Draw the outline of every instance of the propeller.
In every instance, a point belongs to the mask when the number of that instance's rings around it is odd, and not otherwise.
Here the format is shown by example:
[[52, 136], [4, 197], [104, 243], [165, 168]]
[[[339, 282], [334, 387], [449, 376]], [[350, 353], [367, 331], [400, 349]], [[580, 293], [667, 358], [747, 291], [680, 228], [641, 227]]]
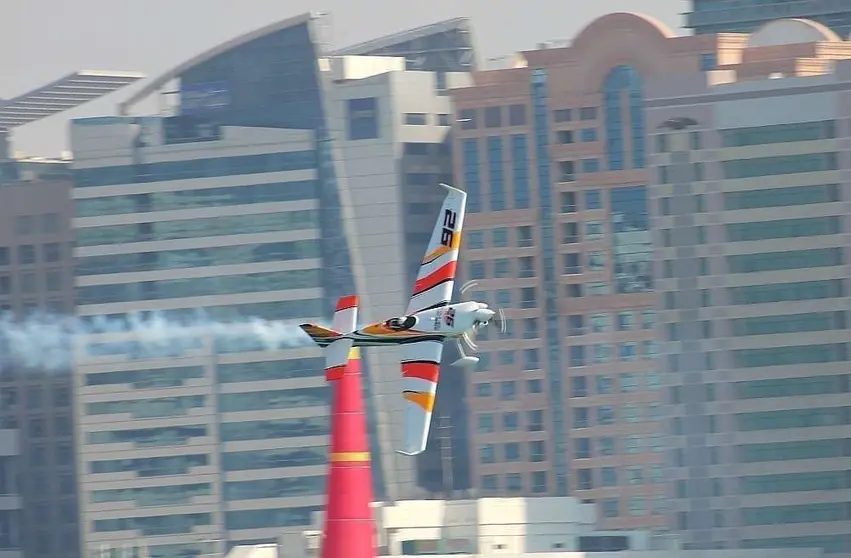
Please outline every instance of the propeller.
[[[463, 346], [465, 345], [471, 352], [478, 352], [478, 347], [475, 340], [478, 330], [492, 323], [497, 326], [500, 332], [504, 334], [507, 330], [507, 324], [503, 309], [491, 309], [483, 304], [482, 310], [490, 310], [495, 313], [479, 326], [464, 333], [458, 343], [458, 347], [461, 354], [466, 356]], [[478, 281], [471, 280], [464, 283], [459, 290], [462, 300], [466, 302], [473, 300], [468, 297], [462, 296], [479, 284]]]

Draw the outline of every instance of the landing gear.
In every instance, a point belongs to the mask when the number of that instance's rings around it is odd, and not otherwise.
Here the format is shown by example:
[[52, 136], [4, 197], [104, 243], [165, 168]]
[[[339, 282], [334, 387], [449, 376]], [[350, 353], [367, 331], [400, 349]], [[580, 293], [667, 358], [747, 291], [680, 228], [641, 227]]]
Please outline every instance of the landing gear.
[[477, 357], [469, 356], [464, 355], [452, 364], [452, 366], [460, 368], [471, 368], [477, 364], [481, 360]]
[[481, 360], [477, 357], [473, 356], [469, 356], [465, 353], [463, 343], [459, 340], [456, 341], [457, 348], [460, 354], [460, 358], [451, 365], [453, 366], [463, 368], [471, 368], [477, 364]]

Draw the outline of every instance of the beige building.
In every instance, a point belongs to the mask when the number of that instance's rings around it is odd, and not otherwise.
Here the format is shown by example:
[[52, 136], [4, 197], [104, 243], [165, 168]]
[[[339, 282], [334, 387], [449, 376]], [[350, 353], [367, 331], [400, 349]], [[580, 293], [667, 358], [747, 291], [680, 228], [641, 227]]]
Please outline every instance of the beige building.
[[[823, 550], [814, 548], [787, 548], [751, 550], [683, 550], [677, 535], [655, 533], [645, 530], [604, 531], [598, 527], [596, 505], [569, 497], [483, 498], [475, 500], [425, 500], [375, 504], [376, 536], [380, 556], [462, 556], [472, 558], [498, 557], [571, 558], [599, 557], [644, 558], [815, 558], [823, 555]], [[299, 552], [294, 541], [282, 541], [281, 555], [290, 558], [313, 558], [320, 555], [321, 531], [313, 530], [304, 533], [303, 552]], [[314, 526], [322, 525], [322, 513], [314, 515]]]
[[651, 195], [661, 311], [657, 331], [661, 341], [669, 407], [671, 525], [690, 548], [777, 548], [815, 546], [834, 556], [851, 556], [851, 477], [848, 470], [851, 391], [848, 378], [849, 246], [851, 183], [851, 45], [824, 27], [808, 21], [780, 20], [766, 25], [750, 35], [722, 35], [714, 38], [718, 70], [681, 76], [662, 76], [648, 83], [645, 94], [655, 180]]
[[454, 90], [456, 174], [470, 196], [464, 274], [479, 281], [480, 296], [506, 309], [514, 324], [506, 339], [481, 340], [483, 367], [468, 376], [472, 431], [478, 453], [474, 472], [483, 493], [565, 494], [596, 501], [606, 528], [672, 528], [684, 533], [683, 545], [691, 549], [816, 546], [835, 553], [851, 553], [845, 455], [848, 399], [846, 314], [848, 178], [849, 44], [816, 23], [778, 20], [753, 33], [678, 37], [659, 23], [641, 15], [618, 13], [595, 20], [566, 47], [555, 45], [519, 55], [513, 68], [475, 73], [473, 87]]
[[479, 488], [485, 493], [566, 495], [597, 501], [604, 525], [610, 528], [663, 527], [667, 502], [664, 484], [660, 361], [654, 331], [656, 321], [648, 190], [653, 176], [649, 168], [644, 107], [644, 84], [667, 72], [697, 73], [713, 48], [712, 37], [661, 37], [656, 22], [635, 14], [612, 14], [592, 22], [566, 47], [551, 46], [519, 55], [514, 68], [475, 73], [473, 87], [452, 90], [455, 107], [455, 174], [470, 196], [464, 269], [465, 278], [479, 280], [477, 296], [506, 309], [514, 327], [505, 339], [481, 340], [482, 362], [479, 372], [469, 375], [468, 397], [478, 458], [474, 461]]

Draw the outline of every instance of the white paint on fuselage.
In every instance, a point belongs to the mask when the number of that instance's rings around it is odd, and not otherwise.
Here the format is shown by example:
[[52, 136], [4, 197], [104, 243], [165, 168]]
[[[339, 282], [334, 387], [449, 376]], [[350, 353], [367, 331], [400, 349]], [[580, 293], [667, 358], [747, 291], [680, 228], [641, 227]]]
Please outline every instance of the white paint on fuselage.
[[[487, 308], [486, 304], [473, 301], [468, 301], [419, 312], [413, 315], [417, 321], [412, 327], [404, 331], [421, 334], [425, 337], [439, 336], [448, 339], [460, 338], [463, 334], [481, 326], [481, 319], [477, 325], [477, 314], [484, 310], [492, 316], [493, 312]], [[375, 340], [376, 336], [365, 332], [366, 328], [360, 329], [345, 336], [354, 340], [356, 346], [386, 346], [392, 337], [384, 337], [380, 340]], [[417, 337], [398, 338], [399, 342], [412, 342]], [[404, 319], [404, 315], [399, 318]]]

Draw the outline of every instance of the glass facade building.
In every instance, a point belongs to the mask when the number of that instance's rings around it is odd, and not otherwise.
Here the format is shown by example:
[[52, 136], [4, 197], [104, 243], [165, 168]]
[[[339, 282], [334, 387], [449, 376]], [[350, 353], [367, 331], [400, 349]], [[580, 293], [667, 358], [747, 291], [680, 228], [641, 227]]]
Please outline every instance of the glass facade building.
[[845, 39], [851, 36], [851, 5], [830, 0], [691, 0], [691, 11], [686, 13], [686, 27], [693, 30], [697, 34], [706, 34], [726, 32], [735, 32], [750, 33], [772, 20], [799, 18], [808, 19], [823, 24], [837, 33], [841, 38]]
[[[711, 84], [702, 73], [680, 81], [691, 93], [685, 99], [658, 88], [647, 96], [648, 119], [653, 125], [653, 164], [656, 175], [650, 204], [660, 308], [657, 328], [667, 407], [666, 429], [671, 527], [680, 533], [686, 549], [821, 548], [827, 556], [851, 556], [847, 504], [851, 490], [847, 473], [849, 406], [847, 317], [849, 160], [842, 148], [851, 133], [843, 107], [851, 100], [851, 53], [846, 44], [836, 44], [845, 58], [825, 65], [818, 77], [800, 72], [779, 80], [774, 73], [802, 62], [801, 45], [814, 50], [835, 42], [829, 33], [805, 21], [783, 22], [788, 44], [769, 44], [778, 29], [756, 31], [734, 56], [742, 62], [730, 70], [744, 78], [728, 84]], [[747, 62], [763, 58], [769, 50], [773, 62], [756, 69]]]
[[[180, 103], [175, 115], [159, 117], [113, 117], [75, 121], [72, 131], [75, 154], [76, 291], [80, 315], [92, 332], [78, 348], [77, 382], [84, 548], [110, 550], [130, 538], [151, 557], [206, 554], [234, 545], [278, 540], [282, 533], [300, 531], [324, 502], [329, 393], [318, 348], [294, 342], [292, 331], [263, 327], [263, 322], [327, 321], [340, 295], [360, 293], [363, 319], [395, 314], [410, 294], [411, 272], [420, 263], [441, 199], [421, 190], [448, 179], [448, 100], [444, 89], [465, 75], [446, 71], [397, 72], [394, 59], [375, 77], [332, 83], [333, 75], [346, 71], [346, 59], [326, 58], [318, 38], [319, 22], [309, 15], [276, 24], [221, 45], [152, 82], [145, 95], [179, 78]], [[442, 489], [443, 464], [422, 460], [395, 461], [392, 405], [398, 398], [398, 358], [391, 365], [368, 352], [363, 354], [376, 498], [410, 496], [420, 485], [431, 491]], [[361, 226], [375, 226], [389, 206], [366, 203], [387, 188], [390, 213], [407, 215], [399, 235], [358, 237]], [[383, 264], [394, 266], [382, 284], [365, 286], [358, 268]], [[423, 113], [389, 113], [396, 93], [419, 105]], [[464, 409], [447, 396], [452, 424], [466, 434]], [[469, 476], [459, 469], [453, 473], [457, 489], [469, 486]], [[453, 450], [453, 467], [466, 461], [466, 444]], [[374, 239], [404, 239], [403, 243], [375, 246]], [[400, 251], [401, 261], [387, 259], [388, 249]], [[375, 161], [390, 161], [388, 172]], [[395, 480], [388, 484], [387, 466]]]
[[[305, 17], [199, 58], [180, 72], [181, 108], [176, 116], [82, 120], [74, 123], [76, 228], [79, 240], [75, 253], [78, 312], [93, 333], [78, 347], [77, 380], [80, 486], [85, 550], [112, 548], [128, 541], [152, 558], [204, 554], [239, 543], [274, 542], [283, 531], [308, 524], [323, 504], [329, 397], [320, 350], [293, 342], [292, 332], [274, 333], [251, 326], [249, 320], [320, 321], [331, 315], [338, 296], [357, 292], [341, 210], [338, 170], [327, 124], [325, 91], [311, 17]], [[108, 142], [128, 163], [114, 165], [103, 147]], [[148, 331], [147, 337], [130, 332], [135, 325]], [[380, 462], [376, 459], [377, 487], [381, 488]], [[184, 325], [169, 331], [169, 323]]]

